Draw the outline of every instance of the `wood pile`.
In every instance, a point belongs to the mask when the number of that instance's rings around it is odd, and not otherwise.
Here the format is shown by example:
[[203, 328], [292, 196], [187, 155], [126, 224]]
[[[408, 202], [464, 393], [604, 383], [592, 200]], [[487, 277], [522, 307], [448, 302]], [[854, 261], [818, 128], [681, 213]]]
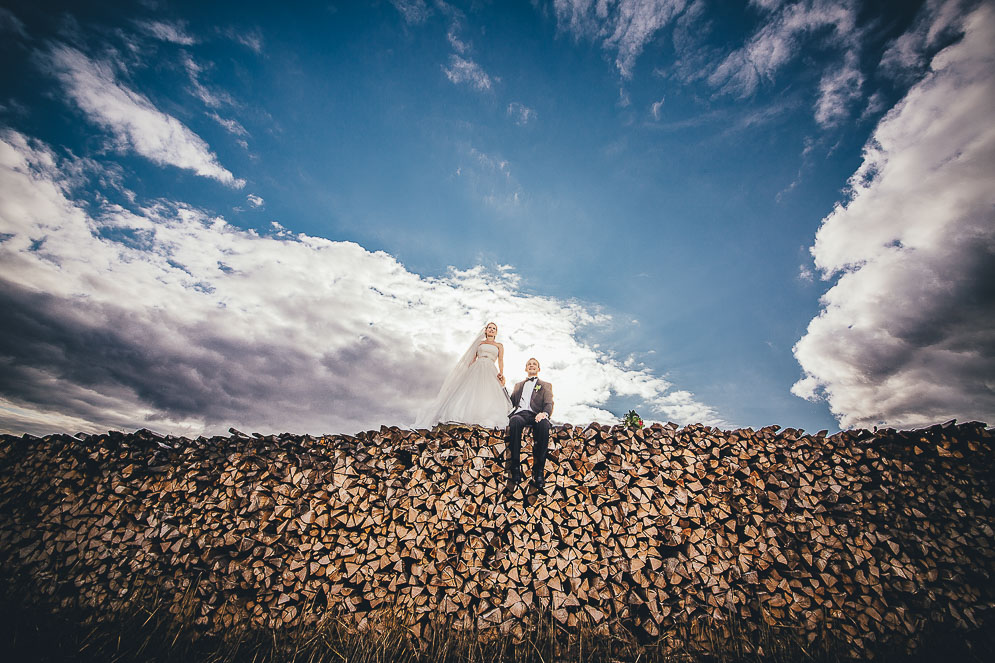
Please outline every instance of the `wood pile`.
[[969, 631], [995, 622], [995, 434], [983, 424], [948, 424], [915, 431], [848, 431], [829, 436], [773, 427], [727, 431], [701, 426], [656, 425], [643, 431], [596, 425], [554, 427], [544, 496], [523, 486], [508, 494], [502, 472], [503, 433], [465, 426], [427, 432], [385, 428], [352, 436], [232, 435], [192, 440], [149, 432], [0, 438], [0, 563], [7, 573], [30, 577], [50, 600], [83, 603], [113, 612], [141, 585], [156, 582], [208, 632], [244, 623], [276, 628], [335, 617], [365, 630], [386, 610], [404, 615], [414, 638], [428, 638], [440, 624], [522, 636], [533, 618], [544, 615], [566, 628], [624, 629], [647, 641], [687, 631], [689, 625], [738, 623], [749, 630], [780, 624], [813, 638], [824, 628], [847, 640], [855, 653], [886, 640], [907, 645], [937, 616]]

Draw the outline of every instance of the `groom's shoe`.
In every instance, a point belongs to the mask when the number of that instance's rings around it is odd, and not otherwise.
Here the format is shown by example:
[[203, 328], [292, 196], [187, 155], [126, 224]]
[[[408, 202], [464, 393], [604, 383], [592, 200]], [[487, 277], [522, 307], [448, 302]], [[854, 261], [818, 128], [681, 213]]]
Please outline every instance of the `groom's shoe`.
[[544, 479], [538, 479], [540, 480], [533, 479], [531, 483], [536, 492], [541, 494], [545, 494], [545, 483]]
[[516, 470], [511, 472], [508, 476], [508, 481], [509, 485], [514, 485], [522, 482], [523, 478], [523, 474], [518, 470]]

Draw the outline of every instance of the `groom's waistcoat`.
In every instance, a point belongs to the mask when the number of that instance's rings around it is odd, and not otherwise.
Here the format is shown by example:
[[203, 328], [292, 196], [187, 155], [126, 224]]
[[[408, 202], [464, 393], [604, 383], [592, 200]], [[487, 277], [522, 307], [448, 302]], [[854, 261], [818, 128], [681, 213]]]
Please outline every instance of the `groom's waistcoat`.
[[[533, 389], [530, 401], [530, 408], [534, 413], [546, 412], [547, 415], [552, 416], [553, 404], [552, 385], [548, 382], [538, 379], [536, 385]], [[511, 402], [515, 405], [515, 411], [522, 395], [523, 386], [525, 381], [523, 380], [515, 385], [511, 398]]]

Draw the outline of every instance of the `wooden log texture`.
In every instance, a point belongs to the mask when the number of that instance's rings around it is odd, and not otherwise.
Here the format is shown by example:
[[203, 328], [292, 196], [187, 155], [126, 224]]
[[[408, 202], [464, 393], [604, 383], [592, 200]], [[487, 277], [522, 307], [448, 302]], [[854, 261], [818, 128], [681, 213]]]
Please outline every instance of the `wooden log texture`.
[[855, 654], [886, 641], [909, 645], [937, 615], [967, 630], [994, 623], [995, 606], [994, 434], [982, 424], [949, 424], [912, 431], [848, 431], [829, 436], [773, 427], [727, 431], [695, 425], [679, 429], [672, 424], [640, 430], [595, 425], [555, 427], [544, 496], [523, 487], [507, 494], [502, 468], [503, 432], [466, 427], [415, 431], [387, 427], [353, 436], [249, 436], [233, 429], [230, 437], [187, 439], [151, 433], [1, 437], [0, 442], [0, 563], [7, 572], [32, 578], [41, 594], [67, 604], [75, 600], [113, 614], [141, 584], [158, 583], [179, 612], [182, 604], [206, 632], [218, 632], [240, 622], [274, 628], [335, 618], [367, 630], [389, 610], [405, 616], [415, 638], [425, 638], [440, 624], [520, 635], [536, 615], [549, 615], [565, 627], [625, 628], [647, 640], [685, 631], [693, 623], [739, 621], [747, 630], [781, 624], [813, 637], [825, 628], [848, 640]]

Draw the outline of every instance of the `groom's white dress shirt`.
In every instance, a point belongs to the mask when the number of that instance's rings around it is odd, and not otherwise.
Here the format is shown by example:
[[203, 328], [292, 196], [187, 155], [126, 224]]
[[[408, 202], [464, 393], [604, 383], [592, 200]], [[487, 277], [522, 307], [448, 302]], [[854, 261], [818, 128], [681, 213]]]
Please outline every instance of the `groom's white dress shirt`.
[[537, 377], [527, 378], [524, 382], [519, 404], [518, 405], [519, 411], [531, 411], [531, 397], [538, 378]]

